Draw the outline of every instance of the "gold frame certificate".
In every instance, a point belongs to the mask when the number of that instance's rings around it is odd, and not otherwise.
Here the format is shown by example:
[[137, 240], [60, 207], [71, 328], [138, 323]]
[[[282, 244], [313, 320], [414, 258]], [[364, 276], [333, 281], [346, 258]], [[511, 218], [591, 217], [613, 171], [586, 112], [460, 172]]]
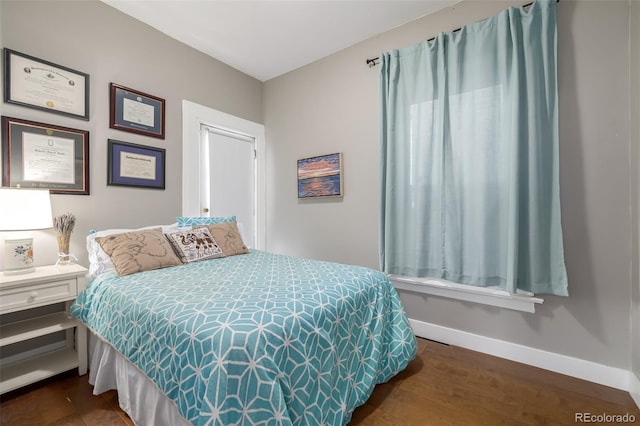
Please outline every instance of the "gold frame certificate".
[[89, 75], [78, 71], [5, 48], [4, 48], [5, 102], [47, 111], [85, 120], [89, 120]]
[[120, 176], [126, 178], [132, 178], [152, 180], [156, 180], [156, 157], [152, 156], [123, 151], [120, 151]]
[[110, 83], [110, 128], [135, 133], [142, 135], [165, 139], [165, 99], [114, 83]]
[[23, 176], [23, 181], [73, 184], [75, 180], [74, 165], [75, 159], [74, 140], [68, 138], [56, 137], [44, 134], [24, 133], [22, 142]]
[[10, 117], [0, 116], [0, 122], [3, 130], [1, 150], [2, 166], [2, 187], [49, 189], [52, 194], [89, 195], [89, 131], [64, 127]]

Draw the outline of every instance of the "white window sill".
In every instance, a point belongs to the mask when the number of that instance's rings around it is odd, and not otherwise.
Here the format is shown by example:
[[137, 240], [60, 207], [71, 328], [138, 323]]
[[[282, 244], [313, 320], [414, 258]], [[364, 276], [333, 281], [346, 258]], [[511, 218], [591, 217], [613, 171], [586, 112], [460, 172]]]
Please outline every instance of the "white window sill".
[[526, 312], [535, 313], [535, 304], [542, 304], [544, 300], [535, 296], [531, 293], [518, 291], [518, 294], [511, 294], [506, 291], [496, 287], [478, 287], [456, 283], [440, 279], [407, 277], [406, 276], [390, 274], [389, 276], [396, 289], [426, 294], [478, 303]]

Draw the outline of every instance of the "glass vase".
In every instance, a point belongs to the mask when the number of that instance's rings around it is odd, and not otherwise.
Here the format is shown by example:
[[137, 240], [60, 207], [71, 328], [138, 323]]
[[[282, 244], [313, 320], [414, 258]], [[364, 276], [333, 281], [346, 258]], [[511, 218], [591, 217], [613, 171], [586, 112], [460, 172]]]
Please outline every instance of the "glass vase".
[[69, 247], [71, 234], [57, 234], [58, 250], [59, 252], [58, 256], [59, 256], [57, 264], [67, 264], [71, 263], [71, 257], [69, 253]]

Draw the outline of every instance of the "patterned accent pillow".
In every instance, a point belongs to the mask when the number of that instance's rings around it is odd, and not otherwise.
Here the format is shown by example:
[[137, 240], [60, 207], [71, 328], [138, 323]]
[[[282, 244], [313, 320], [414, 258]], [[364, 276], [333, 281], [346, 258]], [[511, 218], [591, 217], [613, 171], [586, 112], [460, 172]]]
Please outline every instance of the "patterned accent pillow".
[[201, 260], [224, 257], [224, 254], [207, 228], [197, 228], [190, 230], [166, 234], [167, 239], [180, 259], [184, 263], [188, 263]]
[[88, 278], [92, 278], [100, 274], [116, 270], [109, 256], [104, 251], [100, 245], [95, 239], [109, 235], [155, 228], [161, 227], [164, 234], [180, 230], [176, 223], [167, 225], [155, 225], [134, 229], [108, 229], [97, 231], [91, 230], [86, 238], [86, 245], [88, 254], [89, 266]]
[[134, 273], [167, 267], [181, 265], [180, 259], [176, 255], [162, 232], [162, 228], [157, 228], [116, 234], [95, 238], [101, 247], [110, 258], [115, 267], [116, 271], [120, 276], [129, 275]]
[[221, 248], [225, 256], [230, 256], [249, 253], [249, 250], [243, 241], [238, 229], [236, 221], [228, 222], [208, 225], [205, 225], [208, 229], [220, 248]]
[[229, 217], [177, 217], [177, 223], [180, 228], [214, 224], [236, 221], [236, 216], [231, 216]]

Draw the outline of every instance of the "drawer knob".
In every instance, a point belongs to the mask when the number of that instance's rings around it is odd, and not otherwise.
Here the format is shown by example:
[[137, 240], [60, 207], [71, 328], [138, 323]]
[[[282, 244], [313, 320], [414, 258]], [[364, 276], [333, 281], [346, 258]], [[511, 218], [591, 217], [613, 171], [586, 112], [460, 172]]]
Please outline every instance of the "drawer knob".
[[29, 300], [29, 301], [33, 301], [38, 297], [38, 293], [37, 291], [33, 291], [30, 293]]

